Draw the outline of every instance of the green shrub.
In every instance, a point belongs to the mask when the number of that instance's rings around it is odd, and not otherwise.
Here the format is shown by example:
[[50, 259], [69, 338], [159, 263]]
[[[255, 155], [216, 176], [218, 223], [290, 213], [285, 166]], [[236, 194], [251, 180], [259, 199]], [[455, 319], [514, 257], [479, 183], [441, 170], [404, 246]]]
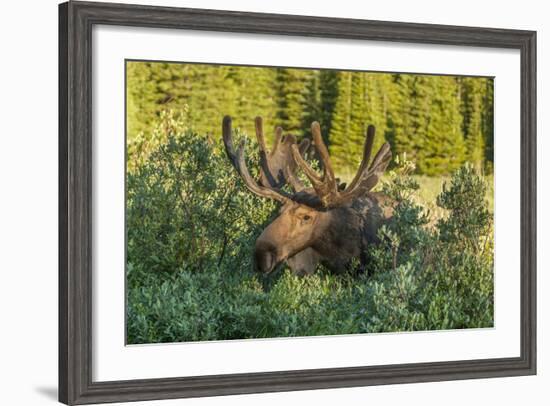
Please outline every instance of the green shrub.
[[451, 180], [450, 186], [444, 183], [442, 192], [437, 198], [437, 204], [443, 208], [449, 210], [450, 214], [448, 218], [439, 221], [438, 226], [442, 241], [451, 243], [461, 250], [477, 251], [485, 249], [490, 240], [491, 217], [485, 199], [487, 186], [481, 177], [477, 176], [472, 165], [465, 165], [458, 170]]
[[[493, 321], [493, 266], [492, 221], [484, 198], [486, 185], [470, 165], [462, 166], [453, 176], [449, 187], [445, 186], [437, 199], [438, 206], [447, 212], [447, 216], [439, 220], [434, 227], [427, 227], [430, 217], [424, 208], [414, 201], [414, 193], [418, 188], [417, 182], [408, 174], [412, 172], [410, 162], [404, 161], [400, 167], [389, 174], [390, 181], [383, 186], [384, 192], [395, 200], [394, 215], [391, 221], [379, 230], [380, 244], [370, 250], [371, 267], [376, 275], [380, 274], [381, 282], [376, 281], [372, 292], [373, 304], [378, 314], [375, 325], [371, 325], [370, 331], [383, 331], [431, 329], [445, 329], [492, 326]], [[377, 319], [384, 321], [382, 326]]]
[[[128, 241], [127, 254], [128, 262], [142, 267], [149, 272], [172, 272], [180, 268], [198, 271], [227, 264], [242, 267], [247, 267], [252, 242], [274, 209], [273, 201], [258, 198], [247, 191], [236, 176], [222, 149], [219, 141], [206, 136], [193, 133], [183, 127], [180, 121], [169, 115], [161, 125], [167, 132], [166, 141], [150, 154], [145, 163], [127, 174], [127, 227]], [[251, 157], [250, 167], [258, 167]]]

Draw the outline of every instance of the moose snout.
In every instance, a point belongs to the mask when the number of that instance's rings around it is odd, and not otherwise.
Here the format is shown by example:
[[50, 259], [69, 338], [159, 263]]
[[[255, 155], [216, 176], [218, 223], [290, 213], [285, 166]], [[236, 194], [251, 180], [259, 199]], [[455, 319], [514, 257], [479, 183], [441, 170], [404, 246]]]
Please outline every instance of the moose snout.
[[260, 241], [256, 243], [254, 258], [255, 258], [254, 264], [255, 270], [264, 273], [269, 273], [278, 265], [276, 248], [271, 244]]

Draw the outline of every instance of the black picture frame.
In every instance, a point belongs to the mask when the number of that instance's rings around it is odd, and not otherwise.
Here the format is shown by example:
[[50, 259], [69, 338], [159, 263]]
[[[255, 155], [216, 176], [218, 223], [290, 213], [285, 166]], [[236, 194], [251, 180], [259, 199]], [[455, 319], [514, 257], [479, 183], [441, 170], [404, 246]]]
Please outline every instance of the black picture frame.
[[[68, 404], [80, 404], [224, 395], [449, 380], [527, 375], [536, 374], [536, 32], [532, 31], [451, 26], [287, 15], [82, 2], [71, 2], [59, 4], [59, 401]], [[508, 358], [323, 369], [140, 380], [93, 382], [91, 373], [92, 363], [92, 198], [92, 28], [94, 24], [318, 37], [516, 49], [520, 50], [521, 66], [521, 259], [521, 348], [519, 358]]]

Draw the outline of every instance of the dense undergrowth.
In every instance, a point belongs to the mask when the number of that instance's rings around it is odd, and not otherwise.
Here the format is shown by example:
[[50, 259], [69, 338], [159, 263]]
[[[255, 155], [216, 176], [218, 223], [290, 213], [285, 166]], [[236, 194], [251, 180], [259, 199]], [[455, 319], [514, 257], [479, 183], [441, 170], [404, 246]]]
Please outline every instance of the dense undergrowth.
[[[390, 223], [379, 231], [381, 244], [368, 248], [369, 273], [333, 275], [321, 267], [312, 277], [298, 277], [286, 270], [266, 277], [252, 272], [251, 254], [255, 239], [276, 213], [275, 203], [254, 196], [245, 189], [226, 158], [220, 140], [193, 133], [172, 116], [165, 116], [152, 138], [154, 146], [132, 145], [134, 167], [127, 174], [127, 335], [129, 344], [145, 343], [406, 331], [486, 327], [493, 326], [493, 240], [492, 217], [485, 198], [486, 182], [470, 165], [461, 167], [444, 186], [433, 205], [439, 208], [437, 218], [417, 199], [419, 186], [412, 172], [412, 162], [398, 162], [380, 187], [396, 201], [395, 216]], [[257, 168], [251, 144], [248, 148], [249, 168]]]

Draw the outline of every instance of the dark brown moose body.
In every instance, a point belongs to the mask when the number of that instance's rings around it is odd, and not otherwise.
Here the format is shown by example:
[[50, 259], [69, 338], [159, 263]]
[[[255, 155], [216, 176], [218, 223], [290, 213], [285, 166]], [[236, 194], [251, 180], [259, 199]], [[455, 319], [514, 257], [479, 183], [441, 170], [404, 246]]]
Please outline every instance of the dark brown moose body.
[[[320, 263], [334, 272], [344, 272], [355, 258], [363, 268], [366, 261], [365, 252], [368, 245], [377, 242], [377, 232], [380, 226], [392, 216], [391, 203], [386, 196], [371, 191], [376, 184], [391, 160], [391, 150], [387, 143], [382, 146], [369, 166], [369, 162], [374, 138], [374, 126], [369, 126], [364, 147], [363, 160], [355, 177], [347, 186], [335, 178], [327, 149], [322, 140], [319, 124], [315, 121], [312, 125], [313, 141], [323, 168], [321, 176], [302, 158], [309, 146], [307, 139], [298, 145], [292, 135], [283, 136], [280, 127], [276, 131], [275, 143], [270, 153], [265, 148], [261, 118], [256, 118], [256, 133], [260, 149], [260, 174], [258, 183], [250, 174], [245, 163], [243, 141], [236, 152], [233, 146], [230, 117], [226, 116], [223, 122], [223, 137], [227, 155], [249, 190], [258, 195], [276, 200], [282, 204], [278, 217], [269, 224], [256, 241], [254, 257], [255, 269], [268, 274], [285, 261], [295, 274], [312, 274]], [[301, 169], [312, 184], [306, 189], [296, 173], [297, 168]], [[295, 192], [290, 194], [281, 188], [287, 183]]]

